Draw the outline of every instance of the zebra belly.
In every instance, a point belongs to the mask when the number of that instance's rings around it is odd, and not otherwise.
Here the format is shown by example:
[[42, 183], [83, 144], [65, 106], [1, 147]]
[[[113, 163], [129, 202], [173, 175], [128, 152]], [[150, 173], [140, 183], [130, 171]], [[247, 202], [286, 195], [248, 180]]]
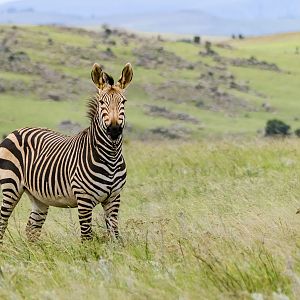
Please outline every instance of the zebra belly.
[[36, 199], [45, 204], [45, 205], [63, 208], [73, 208], [77, 207], [77, 201], [75, 197], [69, 196], [57, 195], [50, 197], [45, 197], [40, 195], [39, 193], [27, 190], [26, 189], [26, 193], [28, 193]]

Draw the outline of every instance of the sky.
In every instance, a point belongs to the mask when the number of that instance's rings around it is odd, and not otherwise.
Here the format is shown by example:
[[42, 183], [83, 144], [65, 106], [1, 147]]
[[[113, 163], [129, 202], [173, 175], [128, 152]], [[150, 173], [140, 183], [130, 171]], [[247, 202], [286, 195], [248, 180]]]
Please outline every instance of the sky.
[[37, 24], [63, 24], [80, 26], [103, 23], [135, 30], [145, 31], [200, 34], [227, 35], [238, 31], [248, 35], [257, 35], [300, 30], [300, 0], [183, 0], [99, 0], [0, 0], [0, 23]]
[[[203, 7], [214, 7], [217, 5], [222, 5], [234, 3], [241, 4], [249, 0], [184, 0], [186, 1], [178, 0], [144, 0], [142, 1], [138, 1], [141, 6], [145, 6], [150, 7], [152, 2], [154, 7], [159, 4], [161, 7], [169, 7], [171, 10], [173, 6], [178, 7], [182, 9], [199, 9]], [[26, 0], [0, 0], [0, 4], [19, 1], [20, 2], [26, 2]], [[71, 3], [76, 6], [77, 3], [82, 3], [82, 0], [66, 0], [62, 2], [68, 3], [67, 2]], [[132, 3], [136, 4], [134, 0], [128, 0], [126, 3], [130, 5]], [[113, 1], [108, 5], [112, 5], [116, 4], [119, 5], [118, 1]], [[101, 4], [101, 2], [106, 2], [106, 0], [98, 0], [94, 2]], [[39, 0], [40, 4], [43, 5], [43, 0]], [[265, 0], [260, 0], [263, 1]]]
[[[208, 2], [212, 2], [218, 4], [218, 3], [235, 2], [243, 2], [243, 0], [227, 0], [229, 1], [223, 0], [212, 0], [208, 1], [206, 0], [202, 1], [204, 0], [196, 1], [188, 1], [190, 0], [183, 2], [185, 3], [193, 3], [197, 2], [199, 3]], [[0, 4], [10, 2], [15, 1], [17, 0], [0, 0]], [[76, 0], [75, 0], [71, 2], [75, 2], [77, 1]], [[82, 1], [81, 0], [77, 0], [78, 1]], [[166, 2], [168, 2], [167, 0]], [[100, 0], [99, 1], [100, 3]]]
[[18, 2], [17, 7], [33, 7], [38, 12], [56, 12], [65, 14], [90, 15], [91, 13], [99, 16], [110, 15], [115, 15], [158, 12], [172, 12], [182, 10], [198, 10], [220, 18], [240, 20], [260, 19], [295, 18], [300, 18], [300, 0], [209, 0], [125, 0], [114, 0], [110, 1], [104, 0], [38, 0], [0, 0], [0, 5], [11, 2]]

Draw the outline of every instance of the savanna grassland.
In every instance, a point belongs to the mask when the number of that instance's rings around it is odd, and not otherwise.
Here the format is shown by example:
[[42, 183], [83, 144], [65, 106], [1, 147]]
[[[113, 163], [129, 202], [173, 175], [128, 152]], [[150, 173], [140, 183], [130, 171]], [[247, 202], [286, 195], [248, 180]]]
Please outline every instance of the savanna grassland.
[[5, 238], [0, 255], [1, 267], [1, 281], [0, 298], [6, 299], [139, 299], [249, 299], [256, 294], [264, 295], [265, 299], [284, 299], [283, 294], [297, 300], [300, 290], [299, 280], [300, 264], [300, 219], [296, 212], [299, 207], [300, 181], [300, 142], [292, 141], [257, 141], [249, 143], [224, 142], [170, 143], [128, 143], [125, 148], [128, 167], [128, 183], [123, 193], [120, 221], [123, 243], [112, 241], [105, 237], [104, 220], [99, 206], [94, 213], [94, 229], [96, 236], [94, 241], [81, 244], [76, 210], [51, 208], [45, 225], [41, 241], [30, 245], [25, 238], [24, 228], [30, 211], [29, 201], [26, 197], [22, 199], [10, 221], [9, 230]]
[[71, 130], [61, 125], [67, 124], [76, 128], [89, 126], [85, 114], [86, 98], [94, 91], [89, 75], [93, 62], [99, 62], [117, 79], [124, 64], [129, 60], [134, 66], [134, 81], [128, 89], [126, 107], [128, 126], [125, 138], [124, 151], [128, 169], [128, 180], [122, 195], [120, 218], [122, 241], [116, 242], [106, 236], [102, 211], [99, 206], [94, 213], [95, 240], [81, 244], [76, 210], [51, 208], [43, 229], [42, 240], [32, 245], [25, 240], [25, 227], [30, 210], [30, 203], [26, 196], [22, 198], [11, 218], [0, 254], [0, 299], [265, 299], [298, 299], [300, 294], [300, 216], [295, 214], [300, 205], [300, 140], [294, 137], [274, 140], [263, 138], [263, 128], [268, 119], [279, 118], [296, 128], [300, 126], [299, 77], [300, 63], [296, 48], [300, 33], [213, 43], [213, 53], [208, 53], [204, 45], [146, 37], [121, 31], [90, 31], [79, 29], [52, 27], [22, 27], [2, 26], [0, 30], [0, 135], [22, 126], [44, 126], [59, 130]]

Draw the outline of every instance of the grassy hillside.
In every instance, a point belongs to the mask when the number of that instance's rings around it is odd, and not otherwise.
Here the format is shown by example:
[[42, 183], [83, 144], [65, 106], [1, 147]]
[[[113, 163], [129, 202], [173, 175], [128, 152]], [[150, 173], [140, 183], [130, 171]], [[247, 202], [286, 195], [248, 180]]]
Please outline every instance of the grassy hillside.
[[287, 299], [284, 295], [296, 300], [299, 295], [300, 257], [299, 252], [300, 230], [300, 218], [295, 213], [299, 207], [300, 153], [299, 141], [289, 141], [238, 143], [190, 143], [174, 144], [130, 143], [124, 148], [128, 166], [128, 182], [122, 195], [121, 222], [123, 244], [109, 241], [104, 234], [104, 224], [100, 207], [94, 213], [94, 229], [99, 239], [81, 245], [79, 237], [79, 227], [75, 210], [51, 208], [45, 224], [42, 240], [35, 244], [27, 244], [24, 230], [30, 210], [28, 198], [23, 197], [10, 221], [9, 230], [0, 253], [1, 276], [0, 299], [100, 299], [200, 299], [269, 299]]
[[[130, 61], [134, 67], [134, 80], [128, 90], [127, 115], [128, 126], [124, 153], [128, 168], [128, 180], [122, 196], [120, 221], [123, 243], [110, 240], [106, 235], [101, 207], [97, 207], [94, 213], [94, 230], [96, 237], [93, 241], [81, 244], [76, 210], [51, 208], [45, 224], [41, 241], [32, 245], [26, 241], [24, 229], [30, 210], [29, 199], [24, 195], [11, 218], [0, 254], [0, 299], [7, 299], [152, 299], [298, 299], [300, 292], [299, 278], [300, 274], [300, 217], [295, 213], [299, 207], [300, 139], [274, 140], [261, 138], [266, 120], [278, 117], [295, 128], [299, 127], [299, 56], [297, 48], [300, 34], [292, 34], [214, 43], [209, 51], [204, 45], [146, 37], [118, 30], [90, 31], [79, 29], [51, 27], [0, 27], [0, 33], [0, 136], [18, 127], [27, 126], [44, 126], [63, 131], [77, 130], [88, 125], [85, 110], [87, 98], [95, 91], [90, 79], [91, 64], [98, 62], [117, 79], [125, 62]], [[245, 142], [245, 137], [251, 137], [250, 142]], [[227, 137], [217, 142], [218, 137]]]
[[[293, 34], [213, 44], [212, 49], [216, 54], [207, 55], [204, 45], [142, 37], [118, 30], [109, 30], [96, 32], [79, 29], [52, 27], [8, 27], [2, 26], [0, 30], [0, 111], [0, 134], [8, 133], [16, 127], [27, 126], [43, 126], [59, 129], [59, 122], [66, 120], [79, 123], [84, 127], [88, 125], [85, 115], [86, 100], [94, 91], [90, 78], [91, 67], [94, 62], [98, 62], [117, 79], [124, 64], [129, 61], [134, 65], [134, 80], [128, 91], [127, 113], [131, 136], [153, 136], [152, 132], [160, 132], [175, 133], [175, 136], [189, 138], [226, 135], [256, 135], [258, 131], [262, 131], [267, 120], [274, 117], [282, 119], [295, 127], [299, 126], [299, 87], [299, 56], [296, 52], [299, 34]], [[254, 64], [250, 57], [255, 57]], [[277, 68], [272, 68], [273, 62]]]

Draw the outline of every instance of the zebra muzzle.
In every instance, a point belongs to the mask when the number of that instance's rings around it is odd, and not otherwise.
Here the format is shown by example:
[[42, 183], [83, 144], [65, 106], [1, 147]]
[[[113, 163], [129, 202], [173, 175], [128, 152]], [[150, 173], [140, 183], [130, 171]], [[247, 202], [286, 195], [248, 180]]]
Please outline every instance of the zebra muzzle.
[[107, 128], [107, 132], [109, 136], [110, 136], [112, 140], [116, 140], [122, 133], [123, 129], [120, 125], [109, 125]]

